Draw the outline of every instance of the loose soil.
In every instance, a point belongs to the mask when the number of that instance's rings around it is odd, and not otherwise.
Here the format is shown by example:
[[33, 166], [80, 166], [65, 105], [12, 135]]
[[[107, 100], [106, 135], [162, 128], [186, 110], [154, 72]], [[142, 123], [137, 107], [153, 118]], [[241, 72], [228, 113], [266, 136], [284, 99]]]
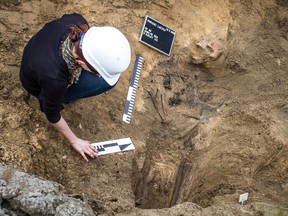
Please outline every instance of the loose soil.
[[[247, 203], [256, 201], [279, 205], [288, 206], [288, 43], [288, 2], [284, 0], [220, 0], [216, 1], [202, 0], [131, 1], [117, 0], [80, 1], [48, 0], [35, 1], [23, 0], [5, 0], [0, 2], [0, 50], [1, 54], [0, 67], [0, 160], [24, 171], [62, 184], [67, 193], [82, 196], [98, 209], [98, 202], [102, 204], [103, 208], [115, 213], [129, 212], [136, 207], [147, 209], [166, 208], [185, 202], [192, 202], [203, 207], [237, 203], [241, 193], [249, 192], [249, 198]], [[36, 99], [28, 95], [21, 86], [18, 76], [23, 48], [28, 41], [46, 22], [71, 12], [77, 12], [86, 17], [90, 24], [100, 26], [111, 25], [121, 29], [131, 42], [132, 50], [132, 61], [130, 66], [114, 89], [100, 96], [81, 100], [65, 106], [62, 114], [77, 135], [92, 142], [130, 137], [136, 147], [135, 151], [98, 157], [87, 163], [72, 149], [64, 138], [48, 123], [43, 114], [39, 111]], [[171, 57], [164, 55], [146, 46], [138, 41], [146, 14], [177, 31]], [[144, 61], [131, 124], [123, 123], [122, 117], [131, 74], [136, 53], [144, 56]]]

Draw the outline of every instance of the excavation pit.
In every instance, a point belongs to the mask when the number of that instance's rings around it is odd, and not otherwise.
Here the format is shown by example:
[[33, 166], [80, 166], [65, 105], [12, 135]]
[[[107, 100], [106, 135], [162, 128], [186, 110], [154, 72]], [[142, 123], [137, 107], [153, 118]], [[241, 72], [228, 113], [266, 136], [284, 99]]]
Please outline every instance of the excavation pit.
[[[219, 204], [238, 204], [239, 195], [248, 191], [249, 197], [247, 204], [258, 201], [287, 206], [288, 188], [287, 133], [288, 117], [287, 94], [287, 5], [282, 1], [214, 1], [167, 1], [163, 2], [131, 1], [94, 1], [87, 0], [78, 2], [60, 0], [28, 1], [5, 1], [0, 3], [1, 52], [3, 57], [0, 61], [0, 160], [26, 172], [61, 184], [63, 191], [73, 197], [87, 202], [95, 212], [116, 214], [151, 209], [174, 209], [180, 204], [194, 203], [204, 208], [213, 207], [217, 208]], [[98, 157], [86, 162], [75, 152], [64, 138], [56, 132], [39, 110], [37, 99], [28, 96], [19, 81], [19, 70], [23, 48], [32, 35], [40, 29], [46, 22], [72, 12], [82, 13], [90, 23], [97, 25], [114, 25], [122, 29], [132, 43], [132, 63], [112, 91], [94, 98], [84, 99], [65, 106], [62, 114], [76, 135], [93, 142], [130, 137], [136, 147], [134, 151]], [[139, 43], [138, 38], [147, 10], [155, 18], [176, 30], [176, 37], [171, 56], [167, 57]], [[131, 124], [123, 123], [122, 117], [134, 59], [139, 52], [144, 58]], [[1, 203], [2, 207], [11, 205], [7, 199]]]

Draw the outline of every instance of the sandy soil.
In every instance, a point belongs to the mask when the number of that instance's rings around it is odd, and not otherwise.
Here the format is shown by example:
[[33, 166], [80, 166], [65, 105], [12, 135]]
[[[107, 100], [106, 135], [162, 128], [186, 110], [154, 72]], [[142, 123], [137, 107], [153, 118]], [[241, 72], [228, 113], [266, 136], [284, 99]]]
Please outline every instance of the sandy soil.
[[[67, 1], [63, 0], [19, 1], [5, 0], [0, 2], [0, 50], [1, 54], [0, 67], [0, 160], [30, 173], [62, 184], [68, 193], [81, 195], [97, 208], [96, 202], [102, 204], [103, 208], [115, 213], [129, 212], [136, 207], [143, 208], [167, 208], [179, 203], [192, 202], [204, 207], [222, 204], [236, 204], [241, 193], [249, 192], [249, 199], [247, 203], [257, 201], [280, 205], [288, 206], [288, 72], [288, 3], [284, 0], [229, 0], [210, 1], [206, 0], [127, 1], [99, 0]], [[136, 151], [99, 157], [86, 163], [49, 124], [38, 108], [37, 101], [26, 94], [20, 84], [18, 76], [23, 48], [31, 36], [41, 28], [45, 22], [72, 12], [78, 12], [85, 16], [91, 25], [112, 25], [121, 29], [128, 37], [132, 46], [132, 60], [139, 53], [145, 58], [131, 124], [123, 123], [122, 118], [133, 62], [113, 90], [103, 95], [79, 101], [66, 106], [63, 115], [77, 135], [93, 142], [121, 138], [130, 137], [136, 147]], [[138, 42], [138, 39], [146, 14], [176, 30], [176, 39], [170, 58]]]

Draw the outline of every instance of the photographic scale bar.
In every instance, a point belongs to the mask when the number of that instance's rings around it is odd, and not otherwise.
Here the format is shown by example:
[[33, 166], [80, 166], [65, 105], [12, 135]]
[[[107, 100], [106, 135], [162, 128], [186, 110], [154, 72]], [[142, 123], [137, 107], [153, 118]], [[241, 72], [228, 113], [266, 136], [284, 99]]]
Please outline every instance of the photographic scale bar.
[[132, 150], [136, 149], [135, 148], [130, 138], [124, 138], [120, 139], [114, 140], [99, 142], [90, 144], [96, 147], [98, 151], [98, 156], [102, 155], [114, 153], [127, 151]]
[[142, 56], [138, 54], [137, 56], [136, 54], [136, 58], [133, 71], [132, 74], [129, 87], [126, 101], [125, 105], [124, 112], [122, 120], [127, 123], [131, 123], [132, 113], [136, 96], [136, 93], [140, 77], [140, 73], [142, 68], [143, 63], [143, 59], [144, 60]]

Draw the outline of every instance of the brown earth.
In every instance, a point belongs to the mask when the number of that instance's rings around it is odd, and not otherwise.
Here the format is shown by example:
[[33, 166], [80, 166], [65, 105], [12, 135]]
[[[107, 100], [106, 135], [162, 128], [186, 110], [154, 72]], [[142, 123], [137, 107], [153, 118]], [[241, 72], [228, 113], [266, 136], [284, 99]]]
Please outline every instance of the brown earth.
[[[88, 200], [92, 207], [106, 211], [113, 213], [128, 213], [135, 210], [135, 206], [143, 209], [166, 208], [182, 203], [192, 202], [203, 207], [225, 205], [238, 203], [239, 195], [245, 192], [249, 193], [247, 204], [254, 202], [264, 202], [288, 207], [288, 57], [288, 0], [220, 0], [216, 1], [202, 0], [167, 0], [163, 1], [129, 0], [101, 0], [97, 1], [87, 0], [78, 1], [50, 0], [33, 1], [23, 0], [2, 0], [0, 4], [0, 50], [1, 54], [0, 67], [0, 160], [24, 171], [62, 184], [68, 194], [78, 194]], [[123, 123], [122, 118], [133, 62], [113, 90], [103, 95], [83, 100], [66, 106], [62, 114], [77, 135], [93, 142], [130, 137], [136, 147], [135, 151], [98, 157], [87, 163], [69, 145], [65, 139], [52, 128], [38, 108], [37, 101], [25, 93], [18, 79], [19, 68], [23, 48], [31, 36], [41, 28], [46, 22], [70, 12], [78, 12], [85, 16], [91, 25], [112, 25], [120, 29], [127, 35], [132, 47], [132, 61], [137, 53], [145, 57], [131, 124]], [[168, 57], [146, 46], [138, 40], [146, 14], [176, 30], [176, 37], [171, 56]]]

